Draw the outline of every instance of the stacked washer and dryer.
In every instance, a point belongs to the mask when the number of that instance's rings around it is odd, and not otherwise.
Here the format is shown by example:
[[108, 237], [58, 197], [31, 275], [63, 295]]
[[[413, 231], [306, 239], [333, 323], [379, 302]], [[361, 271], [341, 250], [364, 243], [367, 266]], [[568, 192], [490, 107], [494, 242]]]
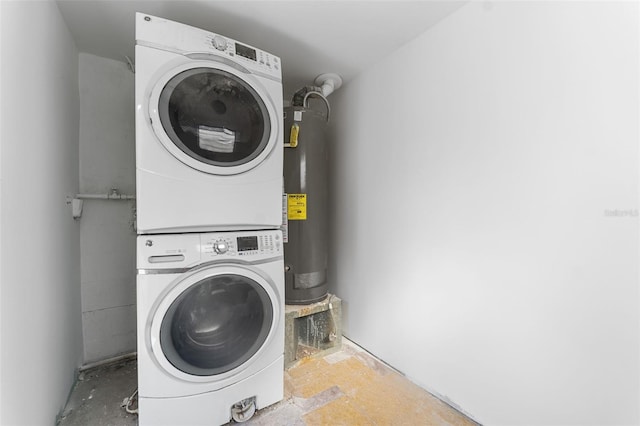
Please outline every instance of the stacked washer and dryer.
[[137, 245], [137, 320], [139, 425], [164, 424], [214, 425], [249, 419], [254, 411], [279, 401], [283, 396], [284, 306], [284, 271], [281, 227], [283, 176], [281, 63], [276, 56], [222, 36], [149, 15], [136, 14], [136, 119]]

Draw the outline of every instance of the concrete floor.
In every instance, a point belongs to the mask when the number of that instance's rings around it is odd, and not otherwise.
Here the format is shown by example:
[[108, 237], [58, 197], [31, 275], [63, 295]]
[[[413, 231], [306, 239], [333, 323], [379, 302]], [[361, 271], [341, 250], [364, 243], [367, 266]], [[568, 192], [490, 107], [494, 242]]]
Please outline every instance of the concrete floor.
[[[344, 338], [342, 350], [323, 357], [303, 359], [284, 372], [285, 382], [285, 400], [257, 412], [252, 419], [244, 423], [248, 426], [297, 425], [349, 425], [478, 425], [476, 423], [434, 397]], [[137, 416], [126, 412], [122, 402], [136, 390], [137, 375], [135, 358], [81, 372], [58, 426], [76, 426], [137, 425]]]
[[129, 358], [115, 363], [91, 369], [80, 373], [77, 381], [65, 408], [58, 421], [58, 425], [71, 426], [89, 426], [137, 425], [137, 415], [127, 413], [124, 407], [122, 407], [123, 400], [131, 396], [137, 388], [137, 359]]

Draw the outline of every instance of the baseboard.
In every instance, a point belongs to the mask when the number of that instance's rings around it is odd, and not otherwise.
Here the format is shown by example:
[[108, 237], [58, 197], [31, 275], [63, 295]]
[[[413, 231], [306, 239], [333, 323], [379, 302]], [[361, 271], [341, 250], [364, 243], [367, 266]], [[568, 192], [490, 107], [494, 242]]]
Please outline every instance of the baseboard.
[[110, 364], [137, 357], [137, 352], [132, 352], [124, 354], [94, 362], [82, 365], [78, 370], [80, 373], [93, 368], [99, 367]]

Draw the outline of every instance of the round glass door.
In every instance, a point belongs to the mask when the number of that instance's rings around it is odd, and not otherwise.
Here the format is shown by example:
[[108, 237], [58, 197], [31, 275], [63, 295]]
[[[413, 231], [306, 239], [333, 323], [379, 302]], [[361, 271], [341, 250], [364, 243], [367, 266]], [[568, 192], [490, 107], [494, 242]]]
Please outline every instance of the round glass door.
[[188, 374], [198, 376], [211, 376], [224, 373], [240, 366], [248, 360], [261, 348], [268, 336], [274, 315], [271, 301], [266, 291], [254, 280], [245, 276], [234, 274], [223, 274], [201, 279], [186, 289], [171, 303], [162, 320], [160, 330], [160, 345], [167, 360], [177, 369]]
[[157, 99], [157, 110], [163, 130], [173, 144], [189, 157], [199, 162], [218, 167], [233, 167], [249, 163], [261, 154], [267, 147], [271, 133], [271, 121], [268, 110], [263, 100], [252, 86], [238, 76], [222, 69], [207, 67], [196, 67], [183, 70], [166, 81]]

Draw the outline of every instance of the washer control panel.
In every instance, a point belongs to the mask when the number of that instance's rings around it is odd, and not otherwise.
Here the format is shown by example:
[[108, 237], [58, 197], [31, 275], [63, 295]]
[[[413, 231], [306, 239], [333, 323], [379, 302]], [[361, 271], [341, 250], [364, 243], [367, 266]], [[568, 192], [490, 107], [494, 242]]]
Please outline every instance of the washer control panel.
[[231, 232], [223, 232], [200, 234], [201, 242], [201, 251], [203, 258], [211, 259], [224, 257], [231, 258], [235, 257], [250, 260], [254, 260], [262, 257], [267, 258], [277, 255], [281, 255], [283, 251], [281, 230], [270, 230], [268, 231], [253, 231]]
[[282, 256], [284, 251], [282, 240], [282, 232], [278, 230], [264, 230], [260, 231], [240, 231], [180, 234], [140, 235], [137, 239], [137, 269], [151, 269], [155, 270], [181, 268], [188, 268], [206, 262], [214, 260], [237, 259], [252, 262]]

